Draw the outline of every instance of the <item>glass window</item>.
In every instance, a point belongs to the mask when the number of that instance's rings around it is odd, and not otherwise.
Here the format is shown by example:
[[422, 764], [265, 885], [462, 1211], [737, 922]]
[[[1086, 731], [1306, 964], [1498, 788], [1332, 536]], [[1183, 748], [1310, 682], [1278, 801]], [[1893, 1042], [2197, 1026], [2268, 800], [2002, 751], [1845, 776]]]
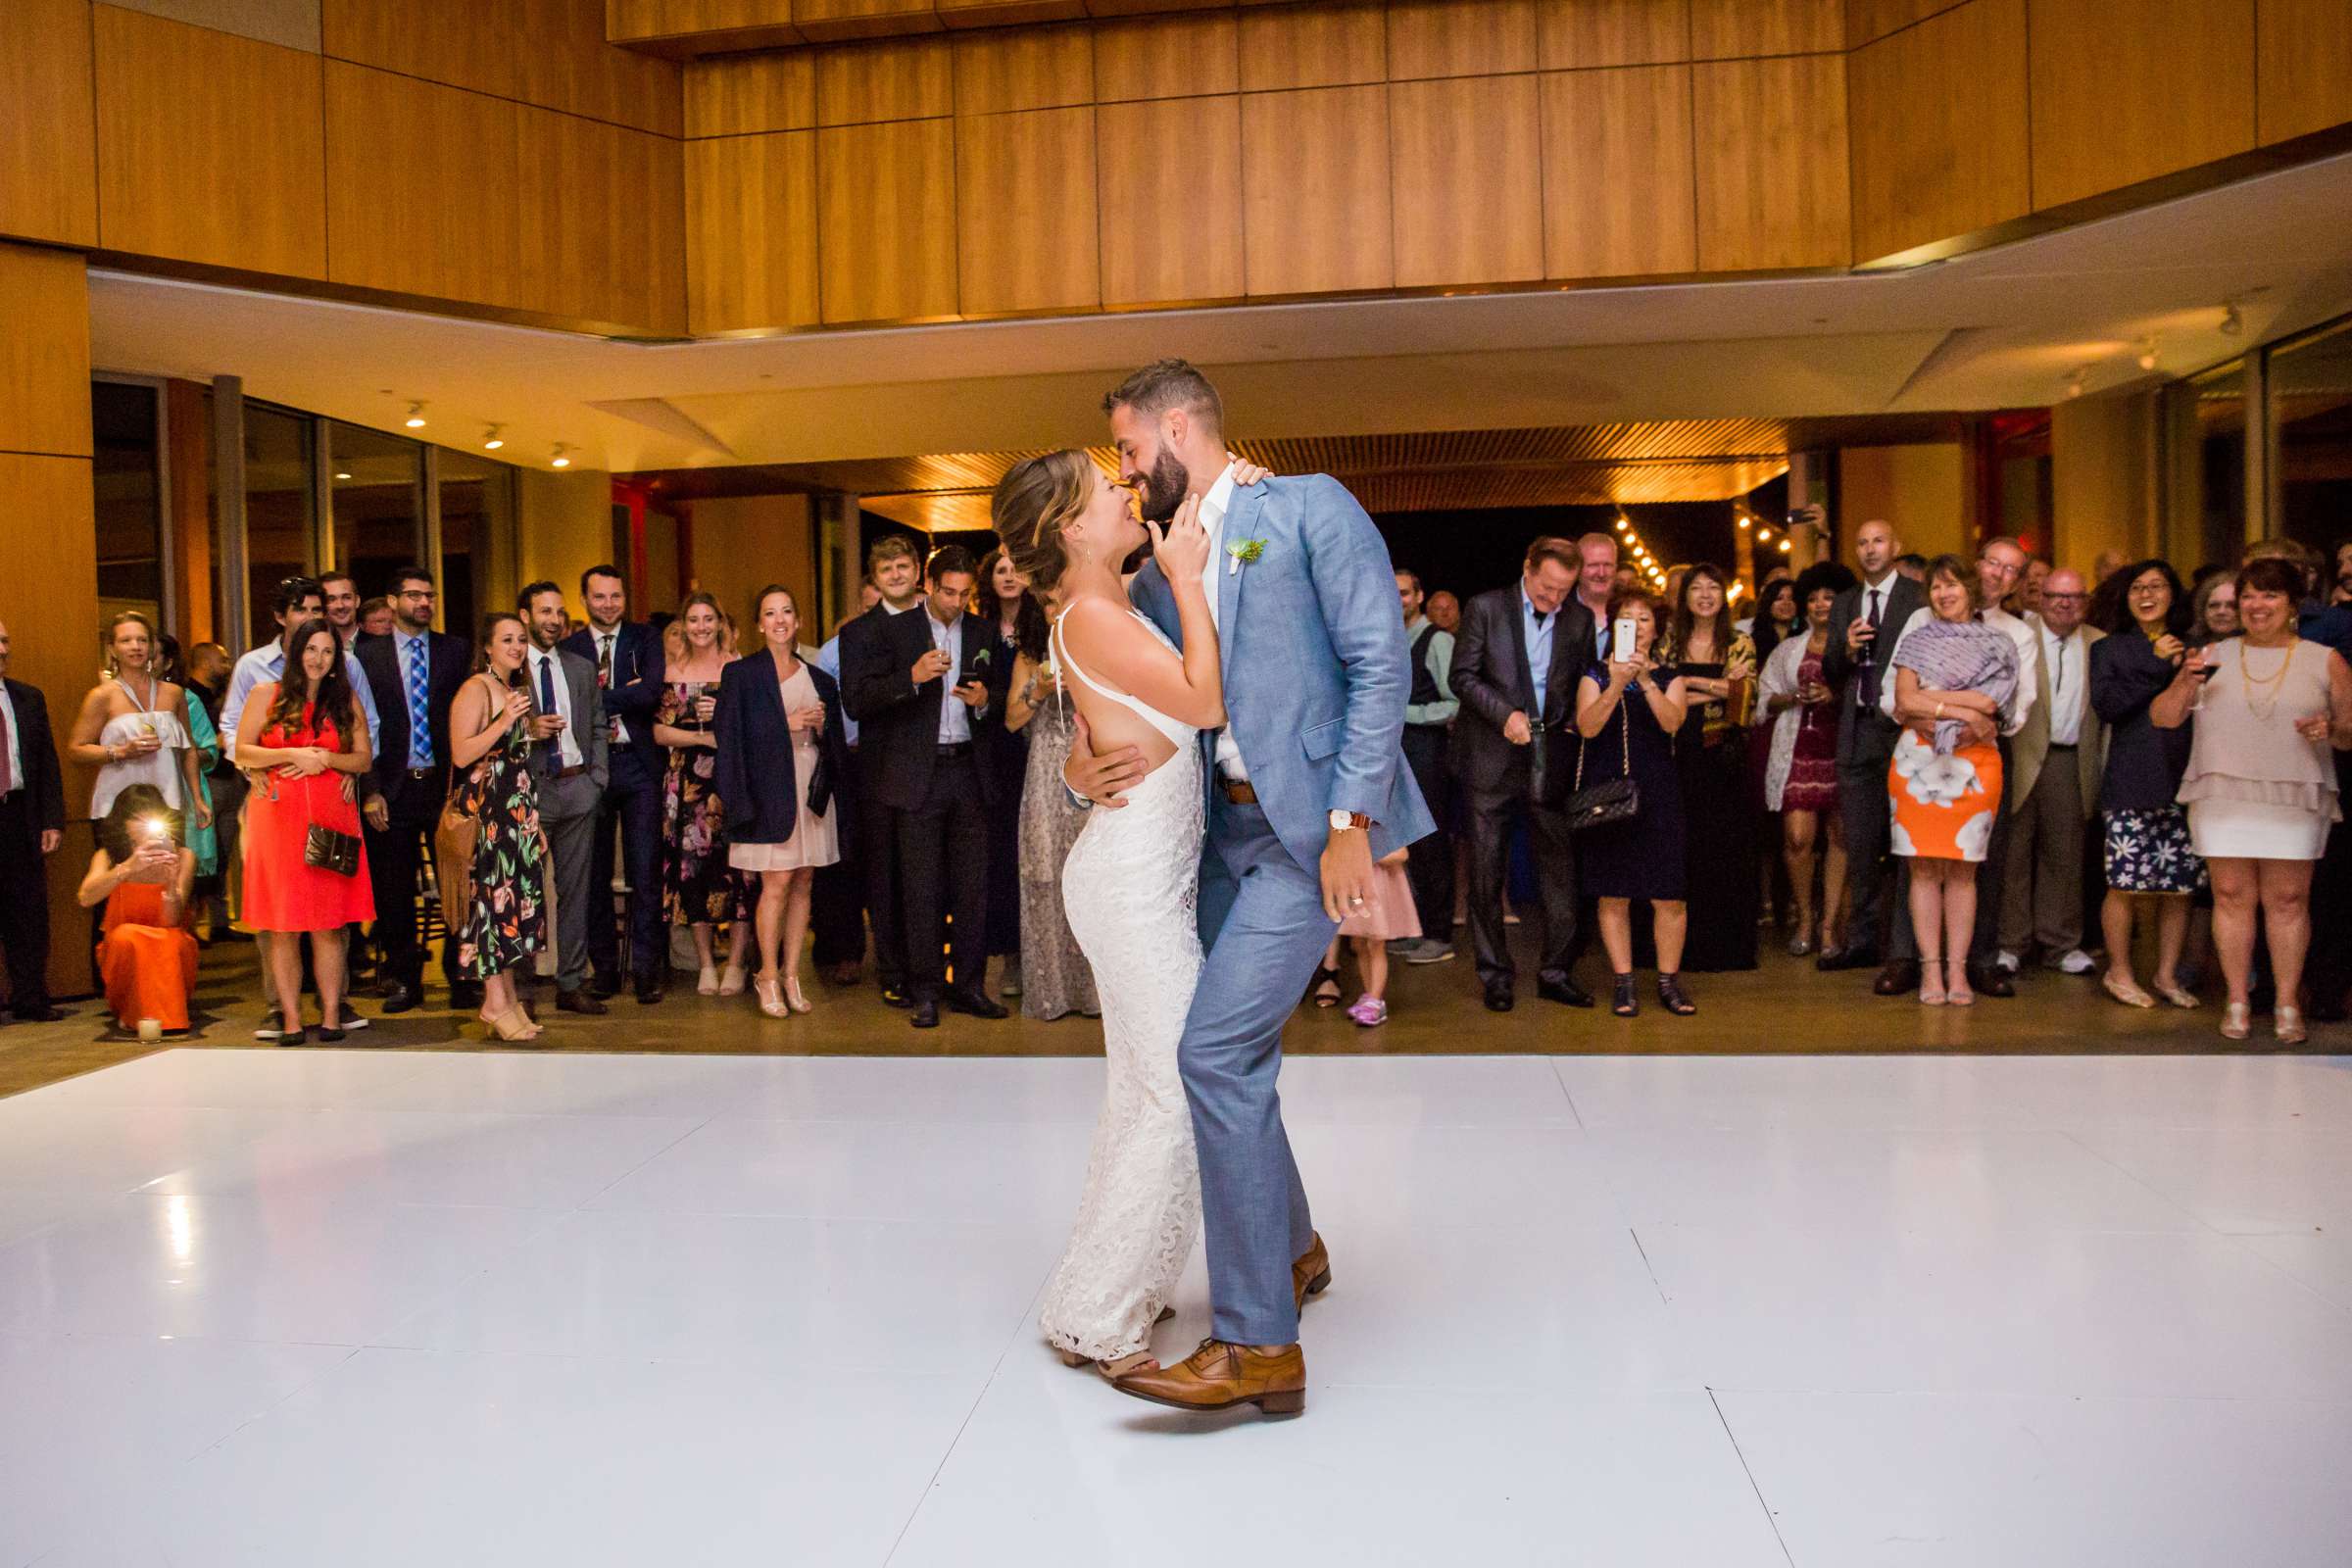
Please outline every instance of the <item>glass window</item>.
[[2327, 554], [2352, 537], [2352, 318], [2272, 351], [2269, 381], [2278, 446], [2279, 532]]
[[423, 554], [422, 478], [423, 449], [420, 443], [337, 421], [329, 424], [329, 455], [332, 466], [332, 550], [326, 554], [336, 569], [352, 574], [362, 600], [388, 593], [391, 572], [420, 560]]
[[2167, 387], [2163, 396], [2169, 477], [2166, 527], [2166, 554], [2183, 566], [2207, 563], [2233, 564], [2239, 560], [2248, 537], [2245, 513], [2246, 469], [2245, 363], [2241, 360]]
[[165, 622], [162, 498], [159, 463], [159, 388], [147, 385], [98, 381], [92, 383], [93, 466], [98, 592], [102, 613], [138, 609], [159, 626]]
[[508, 548], [514, 525], [514, 469], [506, 465], [456, 450], [444, 450], [439, 456], [440, 548], [439, 603], [445, 630], [469, 638], [489, 606], [486, 597], [491, 584], [513, 577]]
[[247, 647], [256, 646], [277, 634], [273, 613], [277, 584], [286, 576], [306, 574], [313, 570], [313, 533], [316, 502], [312, 418], [250, 402], [243, 405], [247, 528], [246, 540], [249, 619]]

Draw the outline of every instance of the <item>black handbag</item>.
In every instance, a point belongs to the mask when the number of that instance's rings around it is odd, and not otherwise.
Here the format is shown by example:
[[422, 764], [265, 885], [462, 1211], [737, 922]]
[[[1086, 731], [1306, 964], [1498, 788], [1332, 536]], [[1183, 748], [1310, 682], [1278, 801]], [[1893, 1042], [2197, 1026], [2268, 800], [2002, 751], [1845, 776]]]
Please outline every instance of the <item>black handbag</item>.
[[1638, 814], [1640, 808], [1639, 788], [1630, 771], [1630, 716], [1623, 710], [1628, 696], [1622, 693], [1617, 716], [1621, 729], [1622, 776], [1585, 789], [1582, 783], [1585, 756], [1591, 744], [1579, 748], [1574, 789], [1562, 807], [1570, 833], [1576, 833], [1628, 821]]
[[806, 800], [808, 810], [820, 816], [825, 813], [832, 799], [834, 789], [829, 759], [820, 747], [817, 760], [808, 782]]

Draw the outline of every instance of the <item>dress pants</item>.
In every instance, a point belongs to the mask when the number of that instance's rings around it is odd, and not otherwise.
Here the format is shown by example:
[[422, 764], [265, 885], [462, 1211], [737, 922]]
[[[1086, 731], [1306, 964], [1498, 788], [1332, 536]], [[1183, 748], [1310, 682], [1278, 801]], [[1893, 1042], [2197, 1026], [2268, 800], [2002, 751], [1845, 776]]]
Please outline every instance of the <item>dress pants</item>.
[[539, 777], [539, 811], [551, 861], [549, 874], [554, 886], [556, 928], [557, 988], [564, 995], [579, 991], [589, 969], [589, 938], [596, 888], [594, 880], [595, 847], [602, 811], [602, 798], [585, 771], [568, 778]]
[[864, 924], [866, 819], [881, 814], [860, 796], [858, 753], [852, 748], [850, 768], [836, 789], [836, 799], [858, 802], [856, 831], [838, 835], [840, 858], [833, 864], [817, 868], [812, 879], [810, 922], [813, 959], [820, 969], [843, 963], [856, 964], [863, 960], [866, 944]]
[[2009, 848], [2009, 869], [2001, 903], [1998, 948], [2023, 955], [2031, 943], [2038, 943], [2047, 957], [2081, 948], [2083, 934], [2082, 871], [2085, 819], [2076, 747], [2052, 747], [2032, 793], [2018, 806]]
[[[446, 771], [428, 768], [421, 773], [405, 772], [384, 796], [389, 824], [381, 831], [362, 821], [376, 917], [369, 936], [386, 979], [419, 988], [426, 956], [417, 909], [418, 875], [445, 802]], [[441, 966], [446, 981], [458, 982], [455, 940], [444, 943]], [[464, 910], [443, 910], [445, 921], [453, 932], [463, 922]]]
[[620, 972], [617, 920], [610, 906], [613, 877], [615, 825], [629, 891], [627, 901], [632, 977], [639, 985], [658, 984], [668, 974], [668, 933], [663, 914], [660, 868], [664, 762], [659, 749], [647, 744], [613, 745], [609, 752], [609, 779], [597, 813], [591, 862], [586, 950], [596, 972], [617, 986]]
[[1478, 972], [1482, 982], [1513, 981], [1516, 973], [1504, 924], [1507, 862], [1512, 824], [1524, 812], [1536, 862], [1541, 917], [1537, 932], [1540, 979], [1566, 979], [1577, 957], [1578, 908], [1573, 842], [1563, 811], [1529, 802], [1526, 760], [1515, 758], [1500, 788], [1464, 787], [1469, 807], [1466, 851], [1471, 860], [1468, 910]]
[[1282, 845], [1258, 806], [1230, 804], [1220, 791], [1212, 794], [1199, 890], [1199, 919], [1204, 958], [1179, 1049], [1179, 1067], [1191, 1108], [1198, 1152], [1215, 1339], [1242, 1345], [1280, 1346], [1299, 1338], [1290, 1266], [1312, 1243], [1309, 1205], [1282, 1119], [1277, 1081], [1281, 1066], [1281, 1035], [1338, 927], [1323, 910], [1319, 869], [1302, 868]]
[[1847, 947], [1875, 951], [1887, 959], [1915, 956], [1907, 911], [1907, 869], [1891, 854], [1888, 777], [1897, 731], [1890, 722], [1864, 714], [1854, 720], [1865, 727], [1838, 765], [1839, 809], [1847, 857], [1848, 892]]
[[2014, 777], [2011, 741], [2005, 735], [1996, 742], [2003, 769], [2004, 797], [1989, 839], [1985, 859], [1977, 866], [1977, 906], [1967, 962], [1973, 969], [1992, 965], [1997, 956], [2001, 916], [2007, 892], [2012, 845], [2017, 841], [2016, 823], [2021, 804], [2009, 789], [2008, 780]]
[[48, 1005], [46, 969], [50, 954], [50, 928], [45, 864], [39, 846], [40, 826], [30, 793], [21, 788], [0, 801], [0, 947], [5, 949], [10, 1007], [21, 1012]]
[[874, 805], [857, 817], [858, 859], [862, 873], [862, 894], [874, 948], [876, 983], [885, 990], [904, 990], [909, 985], [906, 918], [901, 893], [902, 879], [897, 809]]
[[907, 985], [915, 1000], [938, 1000], [949, 985], [943, 947], [952, 939], [953, 984], [957, 990], [976, 993], [981, 989], [985, 963], [989, 830], [977, 758], [967, 743], [960, 751], [941, 750], [921, 806], [890, 810], [900, 868]]
[[1449, 805], [1453, 782], [1448, 766], [1447, 732], [1443, 725], [1407, 725], [1402, 734], [1402, 753], [1438, 828], [1409, 847], [1406, 870], [1423, 938], [1449, 945], [1453, 937], [1454, 860]]

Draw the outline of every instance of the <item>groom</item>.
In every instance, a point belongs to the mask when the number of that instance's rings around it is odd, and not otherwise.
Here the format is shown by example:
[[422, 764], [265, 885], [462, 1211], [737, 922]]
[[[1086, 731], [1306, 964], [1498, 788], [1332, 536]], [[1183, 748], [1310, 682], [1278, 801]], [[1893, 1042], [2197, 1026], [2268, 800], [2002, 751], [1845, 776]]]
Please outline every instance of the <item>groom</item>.
[[[1201, 737], [1209, 764], [1208, 814], [1198, 897], [1204, 960], [1178, 1053], [1198, 1145], [1214, 1318], [1211, 1338], [1183, 1362], [1119, 1378], [1122, 1391], [1176, 1407], [1210, 1410], [1252, 1402], [1275, 1415], [1302, 1411], [1305, 1380], [1297, 1323], [1303, 1300], [1329, 1283], [1329, 1268], [1282, 1122], [1277, 1087], [1281, 1032], [1344, 916], [1365, 905], [1376, 859], [1430, 833], [1433, 824], [1399, 752], [1410, 675], [1389, 552], [1370, 518], [1337, 481], [1319, 474], [1237, 488], [1224, 443], [1221, 401], [1209, 380], [1183, 360], [1164, 360], [1136, 372], [1103, 400], [1126, 480], [1138, 490], [1145, 518], [1163, 522], [1194, 493], [1211, 545], [1203, 585], [1220, 641], [1227, 728]], [[1074, 792], [1108, 809], [1145, 772], [1134, 747], [1096, 757], [1075, 746], [1064, 776]], [[1181, 638], [1175, 600], [1155, 562], [1134, 577], [1130, 599], [1173, 640]]]

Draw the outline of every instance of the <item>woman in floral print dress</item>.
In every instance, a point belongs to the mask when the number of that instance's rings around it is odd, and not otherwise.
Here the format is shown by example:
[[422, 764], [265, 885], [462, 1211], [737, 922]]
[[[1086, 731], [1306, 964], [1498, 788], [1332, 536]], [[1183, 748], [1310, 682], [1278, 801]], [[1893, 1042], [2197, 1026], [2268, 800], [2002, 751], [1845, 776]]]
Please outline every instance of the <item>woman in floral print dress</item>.
[[465, 774], [457, 789], [455, 807], [477, 823], [470, 891], [457, 936], [459, 972], [484, 985], [483, 1019], [503, 1041], [525, 1041], [541, 1032], [519, 1005], [513, 975], [545, 945], [547, 920], [543, 898], [546, 846], [540, 824], [535, 784], [529, 768], [531, 695], [520, 681], [528, 638], [520, 617], [503, 612], [487, 617], [482, 625], [475, 672], [456, 698], [452, 710], [453, 761]]
[[[734, 626], [710, 594], [690, 594], [665, 633], [665, 687], [655, 719], [655, 741], [670, 750], [663, 794], [663, 904], [668, 924], [690, 926], [699, 958], [698, 992], [730, 996], [742, 993], [753, 946], [752, 910], [757, 891], [752, 878], [729, 867], [724, 808], [716, 788], [717, 757], [713, 723], [722, 672], [736, 659]], [[723, 978], [716, 967], [713, 927], [724, 924], [734, 927]]]

